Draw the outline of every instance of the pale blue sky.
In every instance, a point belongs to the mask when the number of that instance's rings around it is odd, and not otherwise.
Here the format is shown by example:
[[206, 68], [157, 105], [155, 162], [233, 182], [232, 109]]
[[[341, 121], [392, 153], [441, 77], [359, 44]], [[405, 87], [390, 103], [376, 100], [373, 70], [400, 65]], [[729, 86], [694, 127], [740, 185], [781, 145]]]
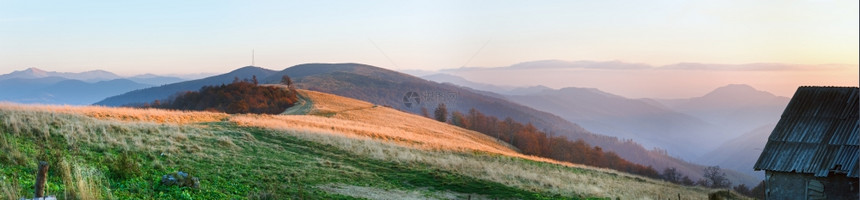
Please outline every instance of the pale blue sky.
[[80, 71], [104, 69], [122, 74], [224, 72], [250, 64], [250, 49], [256, 49], [256, 65], [277, 70], [306, 62], [359, 62], [392, 69], [421, 69], [428, 70], [469, 66], [504, 66], [527, 61], [550, 59], [573, 60], [614, 60], [661, 65], [683, 62], [722, 63], [731, 64], [765, 62], [808, 64], [842, 63], [856, 65], [858, 58], [858, 0], [782, 1], [682, 1], [666, 0], [644, 1], [302, 1], [84, 1], [0, 1], [0, 74], [31, 67], [55, 71]]

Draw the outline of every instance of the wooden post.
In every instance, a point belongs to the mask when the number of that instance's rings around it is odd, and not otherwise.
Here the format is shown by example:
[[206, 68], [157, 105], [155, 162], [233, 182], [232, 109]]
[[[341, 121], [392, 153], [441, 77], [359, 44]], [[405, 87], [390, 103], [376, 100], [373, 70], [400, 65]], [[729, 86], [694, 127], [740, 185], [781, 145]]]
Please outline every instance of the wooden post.
[[36, 178], [35, 189], [35, 196], [33, 197], [37, 198], [44, 197], [44, 192], [47, 172], [49, 167], [47, 162], [45, 161], [39, 161], [37, 174]]

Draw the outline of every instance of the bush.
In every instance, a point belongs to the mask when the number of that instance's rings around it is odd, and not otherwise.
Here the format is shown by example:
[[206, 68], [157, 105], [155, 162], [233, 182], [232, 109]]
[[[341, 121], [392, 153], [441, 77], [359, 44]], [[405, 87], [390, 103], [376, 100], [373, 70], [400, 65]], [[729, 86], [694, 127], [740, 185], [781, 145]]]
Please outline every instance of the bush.
[[126, 179], [135, 177], [140, 176], [141, 172], [137, 156], [130, 154], [126, 152], [122, 152], [117, 158], [113, 159], [109, 167], [111, 173], [111, 177], [117, 179]]
[[245, 81], [241, 81], [237, 79], [232, 83], [227, 85], [213, 86], [204, 86], [198, 91], [191, 91], [180, 93], [170, 100], [162, 101], [155, 101], [142, 107], [148, 107], [172, 109], [185, 110], [214, 111], [225, 112], [231, 114], [238, 113], [277, 114], [282, 112], [296, 103], [298, 98], [294, 89], [285, 89], [277, 87], [265, 86], [260, 86], [255, 83]]

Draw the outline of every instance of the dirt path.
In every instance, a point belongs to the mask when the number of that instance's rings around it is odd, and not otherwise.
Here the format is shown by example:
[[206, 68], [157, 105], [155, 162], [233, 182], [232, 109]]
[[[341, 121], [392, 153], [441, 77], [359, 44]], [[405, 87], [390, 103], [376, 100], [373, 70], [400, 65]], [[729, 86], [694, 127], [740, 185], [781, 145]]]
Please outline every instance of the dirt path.
[[298, 100], [293, 106], [287, 109], [280, 114], [287, 115], [316, 115], [321, 116], [330, 117], [343, 112], [356, 111], [360, 110], [371, 109], [377, 107], [377, 105], [346, 108], [341, 108], [344, 106], [327, 106], [329, 102], [314, 102], [312, 95], [308, 94], [304, 91], [299, 90], [297, 94]]
[[306, 95], [302, 92], [298, 92], [297, 97], [298, 97], [298, 101], [291, 107], [285, 110], [282, 114], [285, 115], [303, 115], [307, 114], [313, 110], [313, 103], [307, 95]]

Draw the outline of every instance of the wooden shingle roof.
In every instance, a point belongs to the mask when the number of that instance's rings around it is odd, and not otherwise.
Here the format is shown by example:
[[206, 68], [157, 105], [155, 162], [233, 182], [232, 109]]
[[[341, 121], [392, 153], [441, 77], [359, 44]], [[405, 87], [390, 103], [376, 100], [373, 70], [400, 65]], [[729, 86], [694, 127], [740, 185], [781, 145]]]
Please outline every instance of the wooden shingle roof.
[[858, 159], [860, 159], [860, 123], [858, 119], [858, 97], [860, 88], [854, 87], [811, 87], [805, 86], [798, 88], [771, 134], [766, 145], [754, 167], [755, 170], [764, 170], [813, 174], [818, 177], [825, 177], [832, 173], [841, 173], [854, 178], [858, 178]]

